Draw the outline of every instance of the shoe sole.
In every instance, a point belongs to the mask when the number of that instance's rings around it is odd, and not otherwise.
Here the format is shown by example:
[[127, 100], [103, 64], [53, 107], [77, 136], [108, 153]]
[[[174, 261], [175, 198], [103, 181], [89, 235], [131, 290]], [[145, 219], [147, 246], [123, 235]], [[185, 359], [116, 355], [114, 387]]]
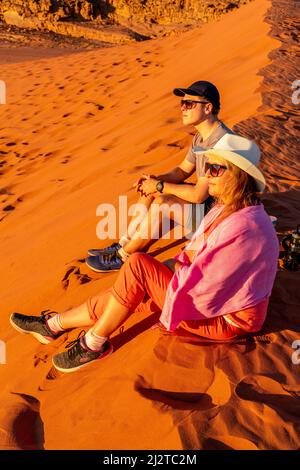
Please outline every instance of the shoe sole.
[[117, 268], [113, 268], [108, 270], [102, 270], [98, 268], [95, 268], [91, 266], [86, 262], [86, 264], [89, 268], [95, 272], [102, 273], [107, 273], [115, 271], [119, 271], [121, 267], [121, 266]]
[[12, 319], [12, 318], [13, 313], [10, 317], [10, 324], [19, 332], [25, 334], [30, 334], [42, 344], [46, 345], [47, 344], [51, 343], [53, 340], [48, 340], [42, 335], [38, 333], [26, 330], [24, 330], [15, 324]]
[[90, 256], [94, 256], [97, 257], [95, 256], [109, 255], [113, 253], [114, 251], [118, 251], [117, 250], [109, 251], [102, 251], [98, 250], [100, 251], [96, 253], [88, 251], [87, 250], [87, 254]]
[[76, 367], [67, 369], [62, 368], [58, 366], [54, 363], [54, 358], [52, 358], [52, 365], [59, 371], [65, 373], [70, 373], [78, 370], [82, 368], [83, 367], [87, 366], [92, 363], [93, 363], [98, 360], [103, 360], [110, 356], [112, 354], [113, 350], [113, 346], [111, 345], [110, 344], [110, 348], [100, 357], [91, 361]]

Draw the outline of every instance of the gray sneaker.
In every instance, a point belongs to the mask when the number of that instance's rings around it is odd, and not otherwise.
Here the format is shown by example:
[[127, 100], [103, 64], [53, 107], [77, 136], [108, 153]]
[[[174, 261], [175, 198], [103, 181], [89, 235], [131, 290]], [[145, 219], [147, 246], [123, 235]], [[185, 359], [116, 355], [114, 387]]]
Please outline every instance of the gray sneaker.
[[76, 340], [69, 342], [66, 347], [69, 350], [58, 354], [53, 357], [52, 361], [55, 368], [60, 371], [67, 373], [75, 371], [85, 366], [98, 359], [103, 359], [108, 356], [113, 352], [113, 346], [107, 340], [103, 345], [102, 349], [99, 351], [93, 351], [88, 348], [86, 344], [84, 338], [85, 332], [83, 329], [79, 334]]
[[118, 243], [114, 243], [109, 246], [105, 248], [101, 249], [90, 249], [88, 250], [88, 254], [91, 256], [98, 256], [115, 253], [121, 248], [121, 245]]
[[51, 314], [43, 314], [39, 317], [35, 316], [31, 316], [25, 315], [18, 313], [13, 313], [10, 317], [10, 322], [13, 327], [18, 331], [22, 333], [28, 334], [32, 334], [40, 343], [44, 344], [48, 344], [56, 339], [60, 336], [66, 332], [64, 331], [60, 332], [56, 334], [51, 331], [47, 324], [47, 320], [51, 318]]

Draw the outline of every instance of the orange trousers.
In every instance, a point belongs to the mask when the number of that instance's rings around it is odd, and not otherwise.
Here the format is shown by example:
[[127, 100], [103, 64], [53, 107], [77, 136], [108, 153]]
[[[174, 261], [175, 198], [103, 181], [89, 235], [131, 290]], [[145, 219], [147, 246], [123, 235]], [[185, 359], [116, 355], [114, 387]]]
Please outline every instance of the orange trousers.
[[[131, 312], [136, 311], [154, 313], [162, 310], [168, 285], [174, 273], [166, 266], [146, 253], [133, 253], [120, 270], [118, 277], [112, 288], [87, 300], [87, 305], [91, 319], [96, 322], [106, 307], [110, 295], [113, 295], [118, 302], [127, 308]], [[180, 326], [192, 333], [211, 339], [230, 339], [238, 336], [247, 334], [247, 332], [228, 323], [222, 316], [209, 319], [193, 321], [185, 321], [181, 322]]]

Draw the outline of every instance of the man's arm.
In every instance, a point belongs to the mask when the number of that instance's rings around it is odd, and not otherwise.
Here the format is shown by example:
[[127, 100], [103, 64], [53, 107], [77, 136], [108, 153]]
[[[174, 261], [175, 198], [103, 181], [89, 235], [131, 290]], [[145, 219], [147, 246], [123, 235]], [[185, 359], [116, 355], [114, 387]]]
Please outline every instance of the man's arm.
[[[196, 184], [197, 185], [185, 183], [177, 184], [166, 182], [164, 182], [163, 195], [173, 195], [188, 202], [193, 203], [203, 203], [207, 198], [209, 194], [208, 191], [208, 180], [204, 177], [199, 177]], [[157, 196], [161, 194], [156, 190], [156, 185], [158, 181], [157, 179], [149, 176], [150, 175], [145, 175], [145, 179], [141, 183], [139, 187], [139, 191], [146, 196], [150, 195]]]
[[175, 183], [180, 183], [184, 181], [194, 173], [195, 169], [195, 164], [192, 163], [185, 159], [181, 162], [181, 164], [174, 168], [170, 171], [164, 174], [161, 174], [155, 177], [159, 180], [163, 180], [164, 182]]
[[157, 175], [147, 175], [147, 176], [143, 174], [136, 183], [134, 183], [133, 187], [136, 187], [138, 191], [143, 181], [145, 181], [149, 176], [157, 181], [161, 180], [172, 183], [180, 183], [186, 180], [190, 176], [194, 173], [195, 169], [195, 164], [191, 163], [185, 158], [181, 163], [181, 164], [174, 168], [170, 171], [164, 174]]
[[163, 194], [168, 194], [173, 195], [188, 202], [195, 203], [203, 203], [207, 198], [209, 194], [208, 191], [208, 180], [204, 177], [199, 177], [196, 184], [197, 185], [184, 183], [182, 184], [176, 184], [165, 182], [164, 185]]

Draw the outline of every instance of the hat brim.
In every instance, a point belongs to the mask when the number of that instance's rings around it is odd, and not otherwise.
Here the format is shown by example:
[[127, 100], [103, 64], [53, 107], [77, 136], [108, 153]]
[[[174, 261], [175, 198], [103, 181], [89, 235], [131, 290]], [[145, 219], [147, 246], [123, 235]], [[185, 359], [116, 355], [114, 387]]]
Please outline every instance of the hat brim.
[[238, 154], [232, 151], [228, 150], [209, 149], [205, 151], [201, 151], [198, 153], [205, 153], [205, 155], [210, 155], [217, 156], [226, 160], [232, 163], [253, 177], [256, 183], [259, 192], [263, 192], [265, 188], [266, 184], [265, 178], [259, 169], [245, 158]]
[[182, 97], [186, 95], [197, 96], [202, 96], [202, 95], [196, 92], [191, 89], [179, 88], [175, 88], [173, 91], [173, 93], [174, 95]]

